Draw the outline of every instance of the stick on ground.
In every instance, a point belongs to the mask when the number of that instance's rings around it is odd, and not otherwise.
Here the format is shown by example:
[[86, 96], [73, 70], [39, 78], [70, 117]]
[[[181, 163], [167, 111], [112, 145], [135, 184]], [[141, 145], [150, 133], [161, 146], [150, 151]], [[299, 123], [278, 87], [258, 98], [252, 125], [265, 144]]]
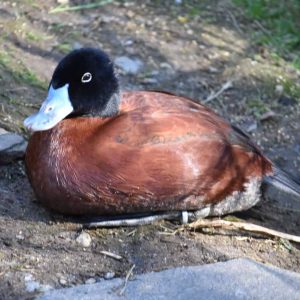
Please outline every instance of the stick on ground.
[[250, 232], [258, 233], [274, 237], [278, 237], [281, 238], [298, 243], [300, 243], [300, 236], [293, 235], [284, 233], [258, 225], [253, 224], [249, 223], [238, 222], [234, 222], [222, 220], [198, 220], [188, 225], [189, 228], [194, 228], [194, 229], [211, 227], [216, 228], [220, 228], [230, 230], [237, 230], [237, 229]]
[[121, 260], [122, 258], [122, 256], [118, 255], [108, 251], [100, 251], [100, 253], [106, 256], [113, 258], [117, 260]]
[[134, 264], [127, 273], [125, 279], [123, 287], [120, 292], [119, 295], [120, 296], [122, 296], [124, 293], [127, 286], [127, 281], [128, 283], [129, 278], [132, 274], [134, 267], [135, 269], [135, 264]]
[[207, 103], [217, 98], [225, 91], [233, 87], [233, 85], [232, 81], [227, 81], [226, 83], [222, 85], [221, 89], [216, 92], [217, 93], [212, 93], [203, 101], [201, 102], [203, 103]]

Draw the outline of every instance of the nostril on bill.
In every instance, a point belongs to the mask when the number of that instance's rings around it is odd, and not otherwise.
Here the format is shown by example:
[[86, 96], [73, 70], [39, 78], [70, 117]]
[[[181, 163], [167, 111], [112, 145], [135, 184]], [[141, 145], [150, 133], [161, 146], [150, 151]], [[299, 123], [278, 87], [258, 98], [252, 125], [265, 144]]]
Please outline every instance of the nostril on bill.
[[46, 113], [52, 111], [54, 109], [52, 108], [54, 107], [51, 106], [47, 107], [45, 111]]

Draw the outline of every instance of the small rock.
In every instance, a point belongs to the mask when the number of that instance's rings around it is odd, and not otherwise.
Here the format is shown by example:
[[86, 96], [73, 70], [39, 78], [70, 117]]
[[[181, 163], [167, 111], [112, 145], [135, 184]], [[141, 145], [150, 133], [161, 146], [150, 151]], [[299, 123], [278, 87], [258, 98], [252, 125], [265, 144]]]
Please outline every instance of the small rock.
[[0, 165], [9, 163], [24, 156], [27, 145], [27, 143], [22, 136], [15, 133], [12, 133], [7, 131], [2, 128], [0, 128]]
[[173, 67], [169, 64], [165, 62], [160, 63], [160, 68], [165, 70], [165, 72], [171, 75], [175, 73], [175, 71]]
[[66, 5], [64, 4], [69, 4], [69, 0], [57, 0], [57, 3], [59, 4]]
[[77, 50], [82, 48], [83, 46], [81, 43], [76, 41], [77, 42], [74, 42], [72, 46], [73, 50]]
[[114, 278], [115, 277], [115, 273], [113, 272], [108, 272], [104, 275], [104, 279], [109, 280]]
[[249, 133], [254, 132], [257, 130], [258, 126], [257, 122], [255, 121], [248, 121], [250, 122], [245, 122], [247, 123], [243, 125], [244, 130]]
[[24, 240], [25, 238], [21, 230], [19, 233], [19, 234], [16, 235], [16, 239], [20, 240]]
[[86, 248], [89, 247], [90, 247], [92, 240], [89, 234], [85, 232], [81, 232], [79, 236], [76, 238], [76, 242]]
[[171, 65], [165, 62], [161, 62], [163, 63], [160, 63], [160, 68], [167, 69], [173, 69]]
[[25, 273], [24, 278], [25, 281], [28, 282], [26, 281], [30, 281], [34, 280], [33, 275], [29, 273]]
[[284, 91], [284, 87], [281, 85], [276, 85], [275, 88], [275, 93], [278, 95], [282, 95], [283, 91]]
[[42, 284], [35, 280], [35, 279], [32, 274], [26, 272], [24, 278], [26, 291], [30, 293], [38, 291], [39, 292], [45, 292], [50, 290], [54, 288], [53, 287], [49, 285]]
[[210, 73], [218, 73], [219, 71], [217, 68], [210, 66], [208, 69]]
[[130, 74], [137, 74], [141, 68], [142, 68], [143, 64], [141, 60], [137, 58], [131, 58], [124, 56], [120, 56], [122, 57], [117, 57], [115, 60], [115, 65], [121, 68], [125, 73]]
[[124, 41], [123, 44], [125, 46], [132, 46], [134, 43], [134, 41], [129, 39], [129, 40]]
[[86, 284], [92, 284], [96, 283], [96, 279], [94, 278], [90, 278], [86, 280], [85, 283]]
[[61, 278], [60, 277], [59, 282], [61, 285], [66, 285], [67, 284], [67, 280], [65, 278]]
[[26, 291], [28, 292], [32, 292], [40, 290], [40, 286], [39, 282], [35, 281], [27, 281], [26, 284]]
[[291, 106], [297, 104], [297, 102], [294, 98], [283, 95], [278, 99], [278, 103], [284, 106]]
[[273, 119], [278, 116], [275, 112], [271, 111], [270, 111], [263, 113], [260, 117], [260, 121], [265, 121], [271, 119]]
[[128, 10], [126, 14], [128, 18], [132, 19], [133, 17], [134, 19], [135, 13], [133, 11], [129, 10]]
[[177, 20], [179, 23], [184, 24], [188, 22], [190, 20], [185, 16], [179, 16], [178, 15]]

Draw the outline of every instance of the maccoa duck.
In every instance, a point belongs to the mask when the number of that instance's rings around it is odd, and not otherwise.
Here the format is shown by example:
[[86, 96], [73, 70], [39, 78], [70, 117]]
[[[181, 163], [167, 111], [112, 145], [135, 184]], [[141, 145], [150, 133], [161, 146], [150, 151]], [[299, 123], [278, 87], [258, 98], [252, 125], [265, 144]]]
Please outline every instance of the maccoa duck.
[[162, 92], [140, 91], [120, 92], [119, 85], [112, 61], [103, 51], [91, 48], [83, 48], [72, 52], [62, 59], [55, 70], [50, 83], [47, 97], [38, 112], [25, 120], [24, 124], [33, 134], [30, 139], [26, 154], [26, 168], [29, 179], [36, 196], [44, 205], [53, 210], [64, 214], [90, 216], [120, 216], [124, 215], [140, 217], [144, 220], [152, 220], [150, 214], [171, 218], [181, 213], [186, 222], [188, 216], [217, 216], [250, 208], [259, 201], [262, 183], [272, 185], [300, 196], [300, 186], [273, 165], [273, 164], [241, 130], [230, 124], [207, 107], [186, 98]]

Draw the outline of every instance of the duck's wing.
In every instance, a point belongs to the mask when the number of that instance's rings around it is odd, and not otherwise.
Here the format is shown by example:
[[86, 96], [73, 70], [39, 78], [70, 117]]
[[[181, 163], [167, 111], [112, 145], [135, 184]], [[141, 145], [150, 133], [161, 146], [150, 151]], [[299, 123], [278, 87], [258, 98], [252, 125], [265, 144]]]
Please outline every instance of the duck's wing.
[[[261, 179], [264, 175], [272, 171], [271, 162], [264, 157], [255, 144], [240, 130], [232, 126], [225, 120], [206, 107], [184, 98], [164, 93], [150, 92], [131, 92], [123, 95], [121, 114], [110, 123], [102, 132], [107, 140], [108, 136], [112, 140], [101, 144], [111, 145], [115, 148], [110, 150], [106, 149], [99, 157], [104, 157], [108, 167], [109, 176], [116, 176], [112, 180], [118, 182], [118, 187], [124, 195], [133, 194], [139, 194], [138, 189], [148, 197], [168, 197], [173, 204], [190, 195], [202, 195], [206, 202], [220, 201], [235, 191], [242, 191], [246, 182], [252, 177]], [[122, 183], [116, 179], [123, 179]], [[178, 200], [174, 201], [175, 195]]]

